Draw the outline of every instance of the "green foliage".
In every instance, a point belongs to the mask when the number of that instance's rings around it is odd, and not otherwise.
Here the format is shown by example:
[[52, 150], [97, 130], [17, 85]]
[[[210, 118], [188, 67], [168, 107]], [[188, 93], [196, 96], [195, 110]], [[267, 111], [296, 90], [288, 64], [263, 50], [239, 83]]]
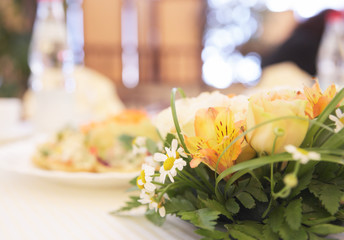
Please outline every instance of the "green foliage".
[[133, 196], [131, 196], [129, 201], [127, 201], [125, 206], [113, 212], [112, 213], [112, 214], [116, 214], [121, 212], [128, 211], [132, 209], [136, 208], [140, 206], [142, 206], [142, 205], [139, 201], [138, 203], [139, 197]]
[[216, 220], [218, 219], [220, 212], [206, 208], [202, 208], [195, 211], [183, 212], [179, 212], [178, 214], [181, 218], [181, 219], [190, 221], [193, 224], [198, 227], [208, 230], [213, 231], [216, 224]]
[[270, 225], [272, 231], [276, 233], [278, 232], [282, 225], [284, 221], [283, 219], [284, 217], [284, 207], [282, 206], [278, 206], [273, 209], [268, 220], [268, 224]]
[[240, 192], [240, 193], [236, 195], [236, 197], [241, 203], [245, 208], [251, 209], [255, 207], [256, 205], [255, 201], [251, 195], [249, 193], [245, 192]]
[[211, 230], [202, 229], [198, 229], [194, 232], [202, 236], [207, 237], [202, 239], [224, 239], [228, 238], [228, 233], [215, 230], [209, 231]]
[[227, 200], [225, 205], [228, 211], [234, 214], [237, 214], [239, 212], [240, 208], [239, 204], [236, 202], [234, 198], [231, 198]]
[[232, 214], [227, 210], [226, 206], [225, 206], [219, 202], [215, 200], [212, 200], [208, 199], [206, 200], [202, 200], [202, 201], [205, 205], [207, 208], [212, 210], [217, 211], [224, 215], [229, 219], [232, 219]]
[[286, 208], [285, 211], [284, 215], [287, 223], [290, 227], [292, 230], [296, 230], [300, 228], [301, 224], [302, 212], [302, 204], [301, 199], [298, 199], [291, 201]]
[[328, 184], [317, 181], [315, 181], [309, 185], [309, 188], [310, 192], [314, 194], [320, 200], [322, 204], [329, 213], [333, 215], [334, 214], [338, 211], [340, 205], [340, 201], [343, 194], [343, 193], [339, 187], [331, 184]]
[[307, 233], [303, 228], [299, 228], [296, 230], [291, 229], [287, 224], [282, 224], [281, 227], [278, 232], [279, 232], [280, 237], [284, 240], [307, 240], [308, 238]]
[[147, 210], [145, 214], [145, 217], [150, 221], [156, 225], [158, 226], [162, 226], [164, 223], [166, 219], [166, 218], [161, 217], [158, 213], [153, 210]]
[[165, 204], [166, 212], [169, 213], [176, 213], [180, 211], [191, 211], [196, 210], [194, 206], [190, 201], [186, 199], [181, 196], [179, 196], [175, 198], [172, 198], [168, 201]]
[[245, 189], [246, 192], [250, 194], [257, 200], [261, 202], [267, 202], [268, 200], [267, 196], [262, 187], [261, 184], [254, 179], [253, 178]]
[[265, 224], [267, 225], [264, 225], [263, 230], [263, 238], [261, 239], [270, 240], [279, 240], [279, 235], [271, 229], [269, 225]]
[[239, 234], [242, 239], [244, 239], [242, 234], [243, 234], [247, 235], [245, 237], [248, 239], [264, 239], [263, 230], [264, 225], [261, 224], [253, 221], [244, 221], [237, 224], [226, 225], [226, 227], [229, 231], [230, 234], [234, 237], [236, 237], [232, 234], [233, 230], [235, 230], [241, 233], [241, 234]]
[[171, 145], [172, 140], [175, 139], [175, 135], [174, 135], [170, 133], [169, 132], [166, 136], [164, 143], [164, 147], [170, 147]]
[[320, 225], [316, 225], [309, 228], [309, 231], [316, 234], [322, 235], [326, 235], [331, 234], [340, 233], [344, 232], [344, 227], [336, 225], [330, 224], [318, 224]]

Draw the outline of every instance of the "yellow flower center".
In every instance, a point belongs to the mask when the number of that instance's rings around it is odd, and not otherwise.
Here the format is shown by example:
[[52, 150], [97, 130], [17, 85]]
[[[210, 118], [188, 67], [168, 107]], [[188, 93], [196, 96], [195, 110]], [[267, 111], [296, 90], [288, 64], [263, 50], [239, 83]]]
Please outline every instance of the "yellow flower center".
[[338, 120], [343, 124], [344, 124], [344, 117], [343, 117]]
[[170, 171], [173, 166], [176, 159], [172, 157], [168, 157], [165, 161], [163, 165], [164, 166], [164, 170], [168, 171], [169, 169]]
[[297, 148], [297, 152], [298, 150], [301, 154], [305, 155], [309, 154], [307, 153], [309, 152], [301, 148]]
[[[144, 185], [146, 182], [145, 177], [145, 173], [143, 169], [140, 174], [137, 178], [136, 183], [139, 189], [143, 189]], [[143, 185], [139, 184], [139, 180], [141, 180], [143, 184], [141, 184]]]

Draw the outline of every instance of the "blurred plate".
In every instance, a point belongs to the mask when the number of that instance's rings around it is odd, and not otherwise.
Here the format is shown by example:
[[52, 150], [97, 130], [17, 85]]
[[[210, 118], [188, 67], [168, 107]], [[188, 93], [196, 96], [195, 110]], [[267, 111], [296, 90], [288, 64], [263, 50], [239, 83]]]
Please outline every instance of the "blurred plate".
[[38, 168], [32, 163], [31, 158], [36, 149], [37, 144], [42, 141], [42, 137], [34, 137], [27, 140], [4, 145], [0, 147], [0, 170], [3, 170], [14, 173], [43, 179], [51, 181], [70, 185], [83, 186], [106, 187], [130, 187], [129, 181], [140, 174], [138, 172], [114, 172], [104, 173], [72, 172], [67, 172], [46, 170]]

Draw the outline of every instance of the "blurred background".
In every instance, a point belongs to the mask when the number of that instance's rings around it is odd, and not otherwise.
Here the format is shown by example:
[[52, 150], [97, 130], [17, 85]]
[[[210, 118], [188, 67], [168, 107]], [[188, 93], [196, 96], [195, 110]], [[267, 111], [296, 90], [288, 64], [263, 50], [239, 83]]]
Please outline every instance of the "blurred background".
[[[293, 61], [298, 68], [311, 76], [315, 76], [315, 58], [325, 23], [322, 13], [325, 9], [344, 9], [344, 1], [297, 0], [145, 0], [68, 0], [63, 3], [66, 19], [69, 46], [72, 50], [74, 57], [74, 63], [95, 70], [111, 81], [121, 101], [128, 107], [140, 107], [158, 103], [168, 103], [170, 88], [175, 86], [182, 87], [191, 96], [206, 90], [223, 89], [223, 91], [237, 93], [257, 84], [261, 78], [264, 67], [280, 62]], [[0, 0], [0, 97], [23, 97], [25, 92], [30, 88], [29, 80], [28, 54], [33, 27], [35, 21], [37, 4], [36, 0]], [[285, 51], [282, 47], [289, 42], [301, 27], [312, 34], [302, 43], [302, 35], [296, 38], [299, 43]], [[308, 47], [311, 56], [304, 58], [298, 62], [295, 56], [287, 56], [294, 48], [298, 54]]]

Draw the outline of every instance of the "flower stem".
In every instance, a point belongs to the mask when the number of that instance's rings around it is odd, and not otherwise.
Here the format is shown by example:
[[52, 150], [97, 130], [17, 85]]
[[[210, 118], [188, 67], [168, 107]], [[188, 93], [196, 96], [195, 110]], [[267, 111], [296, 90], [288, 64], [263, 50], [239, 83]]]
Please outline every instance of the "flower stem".
[[[170, 102], [172, 114], [173, 120], [176, 130], [178, 137], [183, 148], [186, 153], [190, 154], [185, 144], [184, 139], [181, 133], [181, 129], [179, 124], [177, 115], [175, 103], [175, 99], [177, 91], [181, 94], [184, 99], [185, 97], [185, 95], [181, 88], [173, 88], [171, 93], [171, 97]], [[188, 158], [189, 162], [191, 160], [188, 154]]]

